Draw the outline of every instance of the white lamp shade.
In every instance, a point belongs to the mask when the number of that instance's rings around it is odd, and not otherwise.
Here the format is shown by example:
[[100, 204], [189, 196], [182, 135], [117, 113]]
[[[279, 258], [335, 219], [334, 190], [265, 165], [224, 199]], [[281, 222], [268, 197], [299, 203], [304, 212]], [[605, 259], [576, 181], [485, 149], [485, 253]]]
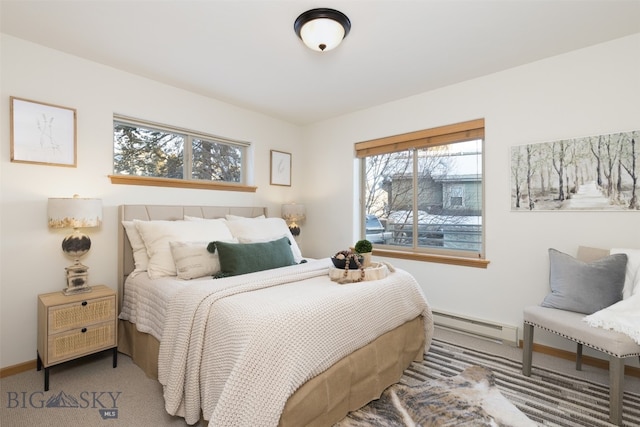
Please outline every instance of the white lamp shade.
[[282, 218], [287, 221], [292, 222], [301, 221], [305, 219], [306, 213], [305, 206], [301, 204], [283, 204], [281, 210]]
[[300, 31], [300, 36], [306, 46], [315, 51], [328, 51], [333, 49], [339, 45], [345, 36], [345, 29], [340, 23], [332, 19], [324, 18], [318, 18], [310, 21], [303, 25]]
[[73, 198], [48, 198], [48, 226], [51, 228], [81, 228], [100, 227], [102, 220], [102, 199], [83, 198], [73, 196]]

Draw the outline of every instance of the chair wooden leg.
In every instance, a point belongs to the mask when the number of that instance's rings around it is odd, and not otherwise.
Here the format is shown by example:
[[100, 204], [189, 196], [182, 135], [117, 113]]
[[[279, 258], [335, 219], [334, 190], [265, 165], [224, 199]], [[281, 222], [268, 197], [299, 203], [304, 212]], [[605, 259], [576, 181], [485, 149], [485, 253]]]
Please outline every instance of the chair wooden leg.
[[522, 371], [524, 376], [530, 376], [531, 374], [532, 358], [533, 342], [534, 326], [526, 323], [524, 323], [523, 332], [523, 362]]
[[619, 426], [622, 425], [623, 390], [624, 378], [624, 359], [610, 355], [609, 371], [610, 383], [610, 416], [609, 418], [611, 423]]
[[584, 346], [580, 343], [577, 344], [576, 357], [576, 369], [577, 371], [581, 371], [582, 361], [583, 347]]

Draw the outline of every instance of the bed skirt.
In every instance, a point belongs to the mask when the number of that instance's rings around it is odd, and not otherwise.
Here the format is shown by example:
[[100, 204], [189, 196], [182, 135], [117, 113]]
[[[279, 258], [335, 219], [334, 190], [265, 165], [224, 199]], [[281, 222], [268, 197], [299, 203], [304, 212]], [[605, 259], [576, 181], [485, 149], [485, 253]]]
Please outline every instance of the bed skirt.
[[[344, 418], [351, 411], [356, 410], [373, 400], [379, 398], [384, 389], [398, 381], [407, 367], [414, 361], [422, 361], [425, 343], [424, 323], [422, 317], [418, 317], [382, 335], [372, 342], [337, 362], [326, 371], [305, 383], [288, 399], [279, 422], [280, 427], [304, 426], [330, 426]], [[152, 335], [139, 332], [131, 322], [119, 320], [118, 341], [118, 350], [127, 355], [151, 378], [157, 379], [159, 343]]]

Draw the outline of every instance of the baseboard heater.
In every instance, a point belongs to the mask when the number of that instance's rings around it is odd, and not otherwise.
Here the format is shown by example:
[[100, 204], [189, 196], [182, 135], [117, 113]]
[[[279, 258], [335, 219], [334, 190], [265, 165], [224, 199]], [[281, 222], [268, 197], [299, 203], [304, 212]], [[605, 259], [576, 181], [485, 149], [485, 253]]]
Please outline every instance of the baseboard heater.
[[443, 328], [497, 342], [514, 346], [518, 346], [519, 341], [518, 336], [518, 328], [514, 326], [492, 322], [437, 310], [433, 310], [432, 312], [435, 325]]

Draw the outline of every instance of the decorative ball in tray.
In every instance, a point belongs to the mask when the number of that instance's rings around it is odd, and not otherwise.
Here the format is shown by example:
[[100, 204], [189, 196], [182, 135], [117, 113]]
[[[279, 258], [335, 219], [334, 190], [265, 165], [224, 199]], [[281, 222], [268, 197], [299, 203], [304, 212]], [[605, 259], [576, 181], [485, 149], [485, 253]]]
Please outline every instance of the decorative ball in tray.
[[[348, 269], [359, 269], [365, 259], [362, 255], [346, 250], [344, 251], [340, 251], [330, 258], [337, 269], [345, 269], [347, 258], [349, 261]], [[358, 258], [357, 262], [355, 258]]]

